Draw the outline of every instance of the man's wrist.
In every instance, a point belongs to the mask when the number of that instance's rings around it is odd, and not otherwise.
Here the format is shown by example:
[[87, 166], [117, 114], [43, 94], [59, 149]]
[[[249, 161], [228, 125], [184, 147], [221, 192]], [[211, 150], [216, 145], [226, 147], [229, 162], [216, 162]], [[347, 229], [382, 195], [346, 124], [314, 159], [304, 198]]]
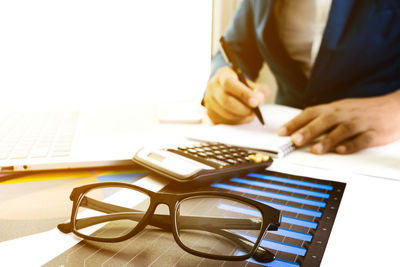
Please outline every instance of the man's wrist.
[[399, 99], [400, 99], [400, 87], [397, 91], [393, 92], [394, 95]]
[[393, 104], [397, 109], [398, 110], [400, 111], [400, 89], [398, 89], [398, 90], [388, 94], [384, 96], [384, 97], [388, 99], [389, 103]]

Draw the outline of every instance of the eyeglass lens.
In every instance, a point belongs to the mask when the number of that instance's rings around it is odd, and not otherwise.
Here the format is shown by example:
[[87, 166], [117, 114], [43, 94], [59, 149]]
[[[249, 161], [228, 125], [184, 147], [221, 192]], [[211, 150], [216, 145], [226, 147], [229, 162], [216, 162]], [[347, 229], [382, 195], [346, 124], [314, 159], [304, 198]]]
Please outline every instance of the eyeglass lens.
[[243, 202], [228, 198], [223, 198], [212, 196], [199, 196], [187, 198], [180, 202], [177, 212], [177, 228], [179, 239], [187, 248], [211, 255], [230, 256], [237, 256], [249, 253], [254, 246], [254, 243], [260, 234], [262, 223], [262, 214], [258, 209]]
[[[79, 203], [75, 222], [75, 230], [83, 235], [100, 238], [117, 238], [125, 235], [134, 229], [145, 213], [148, 209], [150, 204], [150, 196], [139, 191], [127, 188], [117, 187], [100, 187], [87, 191]], [[118, 194], [113, 194], [117, 192], [118, 190]]]

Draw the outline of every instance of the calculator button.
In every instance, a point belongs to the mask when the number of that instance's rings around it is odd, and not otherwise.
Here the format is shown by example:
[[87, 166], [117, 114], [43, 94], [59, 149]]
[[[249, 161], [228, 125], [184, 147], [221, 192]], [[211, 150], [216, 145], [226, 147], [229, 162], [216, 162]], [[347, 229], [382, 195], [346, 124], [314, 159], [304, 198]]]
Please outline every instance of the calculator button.
[[219, 165], [218, 168], [221, 168], [229, 165], [229, 164], [223, 161], [218, 160], [213, 158], [207, 158], [207, 160], [215, 163]]
[[236, 161], [239, 163], [244, 163], [247, 161], [241, 158], [237, 158]]
[[232, 165], [239, 163], [235, 160], [231, 159], [227, 159], [226, 162], [230, 163]]
[[247, 156], [244, 158], [246, 162], [255, 162]]
[[215, 168], [222, 168], [228, 165], [228, 163], [212, 158], [204, 158], [188, 153], [186, 153], [183, 151], [175, 149], [167, 149], [167, 151], [183, 156], [188, 158], [205, 164]]
[[193, 145], [192, 148], [199, 148], [204, 146], [201, 144], [196, 144], [198, 145]]
[[225, 157], [221, 155], [216, 155], [218, 156], [214, 157], [220, 160], [225, 160]]
[[198, 155], [202, 157], [207, 157], [208, 156], [207, 153], [201, 152], [196, 155]]
[[255, 162], [256, 163], [265, 162], [269, 160], [269, 156], [261, 153], [257, 153], [255, 154], [251, 154], [247, 157], [249, 158]]

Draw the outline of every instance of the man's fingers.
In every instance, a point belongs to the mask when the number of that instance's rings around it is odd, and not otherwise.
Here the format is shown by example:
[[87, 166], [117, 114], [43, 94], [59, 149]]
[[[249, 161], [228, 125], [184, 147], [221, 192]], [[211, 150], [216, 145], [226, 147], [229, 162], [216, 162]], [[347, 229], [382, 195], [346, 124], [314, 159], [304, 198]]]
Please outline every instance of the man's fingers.
[[227, 120], [226, 119], [221, 117], [218, 113], [215, 112], [211, 109], [207, 109], [207, 113], [208, 117], [212, 120], [213, 123], [218, 124], [226, 123]]
[[287, 123], [278, 130], [278, 134], [282, 136], [286, 136], [290, 135], [313, 120], [321, 113], [318, 106], [315, 107], [307, 108], [293, 119]]
[[[232, 107], [232, 106], [221, 106], [218, 100], [221, 96], [216, 97], [219, 91], [223, 91], [223, 88], [217, 87], [211, 88], [212, 84], [209, 89], [206, 93], [204, 100], [208, 115], [214, 123], [222, 123], [235, 124], [242, 123], [242, 121], [251, 120], [248, 118], [252, 118], [253, 114], [251, 110], [247, 107], [243, 105], [240, 101], [234, 100], [232, 101], [236, 101], [236, 105]], [[243, 114], [238, 114], [232, 113], [232, 110], [239, 110], [243, 108]]]
[[373, 131], [366, 131], [359, 135], [353, 139], [342, 144], [336, 147], [336, 152], [340, 154], [350, 154], [369, 147], [375, 146], [375, 135]]
[[292, 136], [292, 141], [298, 146], [304, 145], [316, 137], [317, 137], [336, 125], [340, 122], [341, 118], [338, 114], [332, 113], [327, 113], [319, 116], [310, 122], [305, 126], [296, 132]]
[[333, 147], [349, 138], [354, 136], [366, 130], [361, 126], [361, 124], [356, 121], [344, 121], [335, 128], [324, 138], [319, 142], [312, 147], [311, 151], [316, 154], [322, 154], [330, 151]]
[[261, 83], [255, 83], [249, 80], [248, 81], [249, 86], [254, 90], [252, 91], [261, 92], [264, 98], [264, 99], [271, 95], [271, 90], [267, 84]]
[[208, 87], [204, 98], [204, 102], [207, 110], [211, 110], [219, 115], [218, 123], [223, 123], [227, 122], [231, 124], [237, 121], [241, 121], [245, 118], [252, 115], [252, 110], [241, 102], [232, 96], [225, 93], [223, 88], [214, 80], [208, 84]]
[[222, 87], [226, 93], [231, 95], [241, 101], [246, 105], [250, 107], [256, 107], [261, 104], [264, 100], [264, 94], [258, 91], [254, 91], [245, 85], [236, 78], [236, 74], [233, 73], [233, 75], [227, 71], [226, 71], [219, 76], [219, 82]]
[[217, 124], [224, 123], [226, 120], [219, 115], [211, 109], [207, 109], [207, 113], [208, 117], [212, 120], [213, 123]]
[[[247, 116], [233, 114], [228, 110], [221, 106], [215, 98], [211, 96], [212, 97], [207, 98], [207, 110], [211, 110], [214, 113], [218, 115], [219, 119], [219, 123], [227, 123], [231, 124], [237, 122], [235, 121], [240, 121]], [[249, 115], [252, 113], [248, 114]]]
[[226, 110], [224, 111], [232, 114], [236, 116], [243, 117], [251, 115], [252, 111], [250, 108], [245, 105], [240, 101], [234, 97], [230, 95], [225, 93], [223, 89], [220, 87], [216, 87], [214, 91], [213, 98], [213, 100], [217, 103], [220, 108]]
[[249, 122], [254, 118], [254, 114], [252, 108], [256, 107], [261, 104], [264, 100], [266, 93], [269, 90], [267, 86], [263, 86], [249, 82], [250, 86], [254, 86], [254, 88], [249, 88], [239, 81], [235, 72], [229, 67], [222, 67], [217, 72], [209, 81], [204, 98], [204, 103], [207, 109], [210, 118], [217, 123], [224, 123], [235, 124]]
[[223, 117], [217, 112], [212, 109], [207, 109], [207, 114], [212, 121], [216, 124], [224, 123], [225, 124], [238, 124], [247, 123], [253, 120], [254, 119], [254, 115], [252, 114], [246, 117], [242, 117], [238, 119], [232, 120], [226, 119], [228, 118]]

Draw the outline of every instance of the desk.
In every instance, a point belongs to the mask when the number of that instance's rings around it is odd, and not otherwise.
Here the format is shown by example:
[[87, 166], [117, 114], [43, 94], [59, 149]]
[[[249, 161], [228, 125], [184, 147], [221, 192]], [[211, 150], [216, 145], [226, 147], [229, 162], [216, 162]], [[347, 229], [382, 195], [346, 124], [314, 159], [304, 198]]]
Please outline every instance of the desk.
[[[99, 181], [99, 177], [106, 179], [108, 175], [114, 179], [128, 179], [132, 182], [144, 175], [144, 179], [137, 180], [144, 186], [149, 186], [157, 191], [169, 182], [160, 176], [149, 175], [145, 172], [139, 172], [134, 168], [118, 169], [102, 170], [79, 170], [63, 172], [40, 173], [35, 176], [19, 176], [0, 185], [0, 198], [1, 202], [0, 211], [0, 241], [9, 241], [0, 243], [0, 259], [5, 260], [8, 266], [35, 265], [40, 265], [45, 263], [56, 255], [74, 245], [78, 240], [73, 236], [60, 234], [54, 227], [68, 218], [70, 211], [70, 203], [68, 196], [72, 188], [80, 184]], [[319, 156], [310, 155], [307, 151], [294, 151], [292, 156], [278, 160], [271, 166], [271, 170], [337, 181], [346, 183], [346, 189], [322, 262], [322, 266], [392, 266], [397, 263], [398, 243], [400, 239], [400, 192], [400, 182], [392, 179], [379, 178], [374, 176], [357, 174], [336, 164], [331, 170], [325, 166], [324, 169], [306, 166], [302, 160], [298, 165], [294, 159], [306, 155], [309, 161], [315, 161]], [[61, 244], [49, 242], [54, 237], [62, 239]], [[30, 235], [22, 239], [15, 238]], [[54, 201], [44, 201], [50, 198]], [[19, 178], [21, 183], [17, 184]]]
[[3, 177], [0, 183], [0, 242], [50, 230], [58, 224], [67, 220], [70, 216], [72, 204], [69, 198], [72, 188], [91, 183], [110, 181], [125, 182], [131, 183], [148, 174], [148, 172], [137, 166], [125, 167], [115, 167], [62, 171], [48, 171], [26, 174], [13, 175], [11, 180]]

